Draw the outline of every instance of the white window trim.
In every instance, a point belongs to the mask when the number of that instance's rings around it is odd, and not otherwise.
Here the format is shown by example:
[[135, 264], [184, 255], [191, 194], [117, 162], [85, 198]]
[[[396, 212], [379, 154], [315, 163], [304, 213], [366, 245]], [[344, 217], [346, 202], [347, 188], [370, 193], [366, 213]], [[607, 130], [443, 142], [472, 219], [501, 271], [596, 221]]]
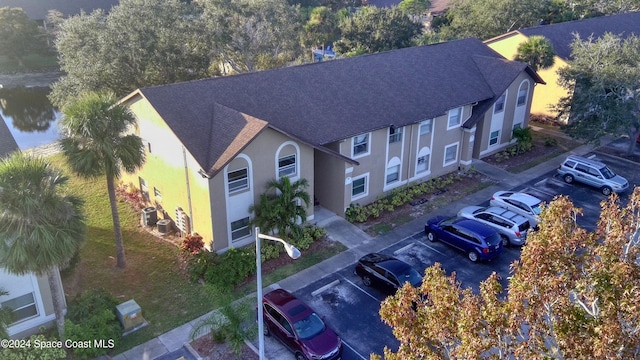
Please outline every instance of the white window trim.
[[[233, 194], [242, 192], [246, 190], [249, 190], [251, 186], [250, 179], [250, 172], [248, 167], [244, 167], [232, 170], [225, 173], [225, 188], [227, 193], [229, 194]], [[246, 170], [246, 182], [247, 182], [246, 186], [239, 188], [238, 188], [231, 190], [229, 187], [230, 184], [229, 179], [229, 174], [233, 172], [240, 171], [242, 170]], [[233, 180], [236, 181], [240, 181], [238, 180]]]
[[[434, 119], [429, 119], [422, 121], [419, 126], [419, 136], [427, 135], [433, 132], [433, 127]], [[429, 131], [425, 133], [422, 133], [422, 128], [427, 125], [428, 123], [429, 125]]]
[[[403, 127], [393, 127], [395, 133], [391, 135], [392, 127], [388, 127], [388, 144], [392, 144], [400, 142], [402, 142], [403, 138]], [[396, 140], [392, 141], [391, 142], [393, 136]]]
[[[429, 147], [426, 147], [419, 150], [416, 156], [415, 168], [414, 171], [415, 177], [422, 177], [430, 174], [431, 173], [431, 169], [432, 153]], [[418, 172], [418, 159], [425, 156], [429, 156], [429, 160], [427, 163], [427, 167], [426, 171]]]
[[[494, 102], [493, 113], [496, 114], [502, 113], [505, 111], [506, 101], [506, 97], [507, 93], [505, 92], [500, 96], [496, 102], [495, 104]], [[502, 105], [502, 108], [499, 110], [496, 109], [496, 107], [499, 103], [503, 104]], [[502, 101], [500, 102], [500, 100], [502, 97]]]
[[[443, 154], [443, 167], [449, 166], [453, 164], [457, 163], [459, 155], [459, 142], [455, 142], [445, 146]], [[456, 152], [454, 160], [450, 161], [451, 162], [446, 162], [447, 149], [448, 149], [455, 146], [456, 148]]]
[[[297, 158], [296, 154], [290, 154], [278, 158], [278, 178], [280, 178], [284, 176], [289, 177], [293, 177], [297, 175]], [[284, 159], [289, 157], [293, 157], [294, 161], [293, 160], [293, 164], [283, 166], [282, 168], [280, 165], [280, 161]], [[286, 170], [293, 168], [293, 172], [282, 174], [284, 168]]]
[[[490, 131], [488, 142], [488, 147], [494, 147], [500, 145], [500, 135], [501, 131], [500, 130]], [[497, 140], [496, 143], [492, 144], [491, 145], [492, 133], [497, 132], [498, 132], [496, 139]]]
[[[528, 101], [529, 93], [531, 89], [530, 83], [529, 80], [524, 79], [526, 80], [523, 80], [518, 88], [518, 91], [516, 99], [516, 107], [526, 106]], [[526, 83], [526, 94], [524, 98], [524, 102], [520, 104], [518, 102], [520, 98], [520, 92], [522, 88]]]
[[[370, 155], [371, 152], [372, 134], [371, 132], [368, 133], [360, 134], [351, 138], [351, 155], [352, 159], [355, 159]], [[368, 136], [367, 137], [367, 150], [368, 151], [357, 154], [354, 153], [355, 142], [355, 138], [359, 136], [363, 136], [364, 135]]]
[[[365, 197], [368, 196], [369, 192], [369, 173], [365, 173], [365, 174], [352, 178], [351, 183], [351, 200], [354, 201]], [[357, 180], [361, 179], [364, 178], [365, 180], [365, 188], [363, 193], [355, 195], [354, 197], [353, 192], [353, 183]]]
[[[301, 163], [300, 148], [296, 142], [292, 141], [285, 141], [279, 146], [275, 153], [274, 159], [275, 165], [275, 176], [278, 180], [281, 177], [280, 174], [279, 160], [288, 156], [295, 155], [295, 173], [287, 175], [293, 182], [299, 179], [301, 170]], [[296, 150], [292, 153], [288, 152], [284, 156], [280, 155], [282, 149], [290, 145]]]
[[[447, 130], [458, 128], [462, 125], [464, 112], [464, 108], [465, 107], [461, 106], [456, 108], [448, 110], [447, 125]], [[460, 109], [458, 124], [451, 126], [450, 123], [452, 116], [453, 111], [458, 111], [456, 110]]]
[[[252, 235], [252, 229], [250, 221], [251, 221], [250, 217], [249, 216], [235, 220], [229, 222], [230, 239], [229, 239], [231, 243], [235, 243]], [[232, 223], [243, 220], [245, 219], [249, 219], [249, 220], [246, 227], [249, 231], [249, 233], [248, 234], [238, 238], [234, 239], [233, 236], [234, 231], [232, 227]], [[241, 228], [239, 229], [245, 229], [243, 228], [245, 227]]]

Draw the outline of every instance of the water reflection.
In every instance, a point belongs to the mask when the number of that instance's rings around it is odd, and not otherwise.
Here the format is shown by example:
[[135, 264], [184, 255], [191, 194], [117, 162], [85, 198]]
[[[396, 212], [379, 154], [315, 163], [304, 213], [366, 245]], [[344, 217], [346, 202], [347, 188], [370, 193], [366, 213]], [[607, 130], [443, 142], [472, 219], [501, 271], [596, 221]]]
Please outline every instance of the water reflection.
[[0, 88], [0, 113], [7, 124], [19, 147], [23, 149], [55, 142], [59, 137], [56, 126], [57, 120], [60, 114], [52, 105], [49, 101], [47, 97], [50, 90], [48, 87], [17, 87], [13, 88]]

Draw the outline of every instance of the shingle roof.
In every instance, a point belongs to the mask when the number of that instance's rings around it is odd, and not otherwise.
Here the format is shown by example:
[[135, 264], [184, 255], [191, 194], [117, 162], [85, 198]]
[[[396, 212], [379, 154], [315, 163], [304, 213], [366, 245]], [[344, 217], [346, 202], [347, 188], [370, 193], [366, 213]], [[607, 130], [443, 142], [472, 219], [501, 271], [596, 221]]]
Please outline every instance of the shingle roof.
[[119, 4], [119, 0], [0, 0], [0, 7], [22, 8], [30, 19], [35, 20], [44, 20], [49, 10], [54, 9], [62, 12], [65, 17], [79, 14], [83, 9], [87, 14], [96, 9], [103, 9], [108, 12], [112, 7]]
[[[507, 61], [477, 39], [466, 39], [433, 45], [408, 48], [363, 56], [271, 70], [139, 89], [139, 93], [143, 95], [173, 130], [204, 169], [220, 168], [220, 160], [238, 132], [227, 132], [222, 129], [226, 126], [241, 127], [233, 121], [245, 124], [262, 119], [272, 128], [292, 136], [322, 150], [324, 145], [362, 133], [395, 125], [399, 127], [442, 115], [451, 108], [495, 98], [528, 66], [523, 63]], [[243, 137], [245, 142], [250, 141], [248, 137]]]
[[552, 44], [557, 55], [561, 58], [566, 59], [570, 59], [571, 53], [571, 44], [574, 39], [574, 33], [579, 34], [581, 39], [586, 39], [592, 35], [596, 38], [601, 37], [604, 33], [608, 32], [625, 37], [634, 34], [640, 37], [640, 12], [632, 12], [630, 13], [618, 14], [567, 22], [533, 27], [517, 30], [526, 36], [541, 35], [549, 39]]

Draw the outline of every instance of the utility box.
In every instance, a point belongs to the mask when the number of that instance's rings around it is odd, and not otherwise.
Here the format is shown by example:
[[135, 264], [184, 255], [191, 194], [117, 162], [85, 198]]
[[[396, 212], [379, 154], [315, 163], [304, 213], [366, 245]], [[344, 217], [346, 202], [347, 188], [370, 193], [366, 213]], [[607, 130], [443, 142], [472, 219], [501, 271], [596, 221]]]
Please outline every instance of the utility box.
[[132, 299], [116, 306], [117, 316], [123, 327], [124, 327], [125, 333], [132, 331], [147, 324], [142, 315], [141, 309], [139, 305]]

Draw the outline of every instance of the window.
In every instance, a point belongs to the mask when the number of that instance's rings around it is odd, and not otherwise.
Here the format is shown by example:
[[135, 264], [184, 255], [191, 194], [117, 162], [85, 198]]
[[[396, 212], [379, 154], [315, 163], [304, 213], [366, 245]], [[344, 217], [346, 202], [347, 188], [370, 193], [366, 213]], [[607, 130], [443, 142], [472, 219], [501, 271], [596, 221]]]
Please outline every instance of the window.
[[517, 102], [517, 106], [521, 106], [525, 104], [527, 100], [528, 94], [528, 82], [524, 81], [520, 86], [518, 93]]
[[448, 129], [451, 128], [461, 125], [462, 107], [458, 107], [458, 108], [450, 110], [449, 112], [448, 125]]
[[431, 133], [432, 129], [432, 119], [428, 119], [430, 120], [426, 120], [420, 123], [419, 132], [420, 135], [425, 135]]
[[386, 184], [390, 184], [391, 183], [399, 180], [399, 177], [400, 165], [395, 165], [387, 168]]
[[161, 192], [158, 188], [154, 187], [154, 195], [157, 201], [158, 199], [158, 201], [162, 200], [162, 196]]
[[353, 154], [354, 156], [358, 155], [362, 155], [368, 153], [369, 151], [368, 143], [369, 141], [369, 134], [364, 134], [366, 135], [361, 135], [353, 137]]
[[500, 96], [494, 105], [494, 114], [496, 114], [501, 112], [504, 110], [505, 100], [505, 94], [504, 94]]
[[401, 141], [402, 139], [402, 128], [397, 128], [393, 126], [392, 125], [389, 129], [389, 144]]
[[296, 155], [292, 154], [278, 159], [278, 177], [289, 176], [296, 174]]
[[228, 189], [229, 193], [240, 191], [246, 189], [248, 189], [249, 185], [248, 180], [248, 171], [246, 167], [242, 169], [236, 170], [228, 173]]
[[429, 161], [430, 155], [425, 155], [417, 158], [417, 164], [416, 171], [417, 173], [421, 173], [429, 170]]
[[456, 143], [457, 144], [450, 145], [445, 148], [444, 162], [443, 165], [446, 166], [451, 164], [455, 162], [457, 159], [458, 144]]
[[7, 308], [12, 309], [13, 313], [13, 317], [14, 323], [39, 315], [36, 307], [35, 300], [33, 293], [28, 293], [17, 297], [3, 302], [0, 305], [3, 308]]
[[231, 235], [232, 241], [245, 237], [251, 234], [251, 230], [249, 226], [249, 217], [247, 217], [242, 219], [231, 222], [230, 226], [231, 228]]
[[352, 199], [362, 197], [367, 195], [368, 193], [368, 189], [367, 184], [368, 176], [364, 176], [360, 177], [353, 180], [352, 181]]
[[513, 126], [513, 130], [520, 129], [521, 129], [521, 125], [523, 124], [520, 123], [515, 124]]
[[500, 131], [498, 130], [496, 131], [491, 132], [489, 140], [489, 146], [491, 146], [497, 144], [498, 144], [499, 136]]
[[140, 191], [144, 199], [148, 201], [150, 200], [148, 186], [146, 182], [143, 178], [139, 177]]

